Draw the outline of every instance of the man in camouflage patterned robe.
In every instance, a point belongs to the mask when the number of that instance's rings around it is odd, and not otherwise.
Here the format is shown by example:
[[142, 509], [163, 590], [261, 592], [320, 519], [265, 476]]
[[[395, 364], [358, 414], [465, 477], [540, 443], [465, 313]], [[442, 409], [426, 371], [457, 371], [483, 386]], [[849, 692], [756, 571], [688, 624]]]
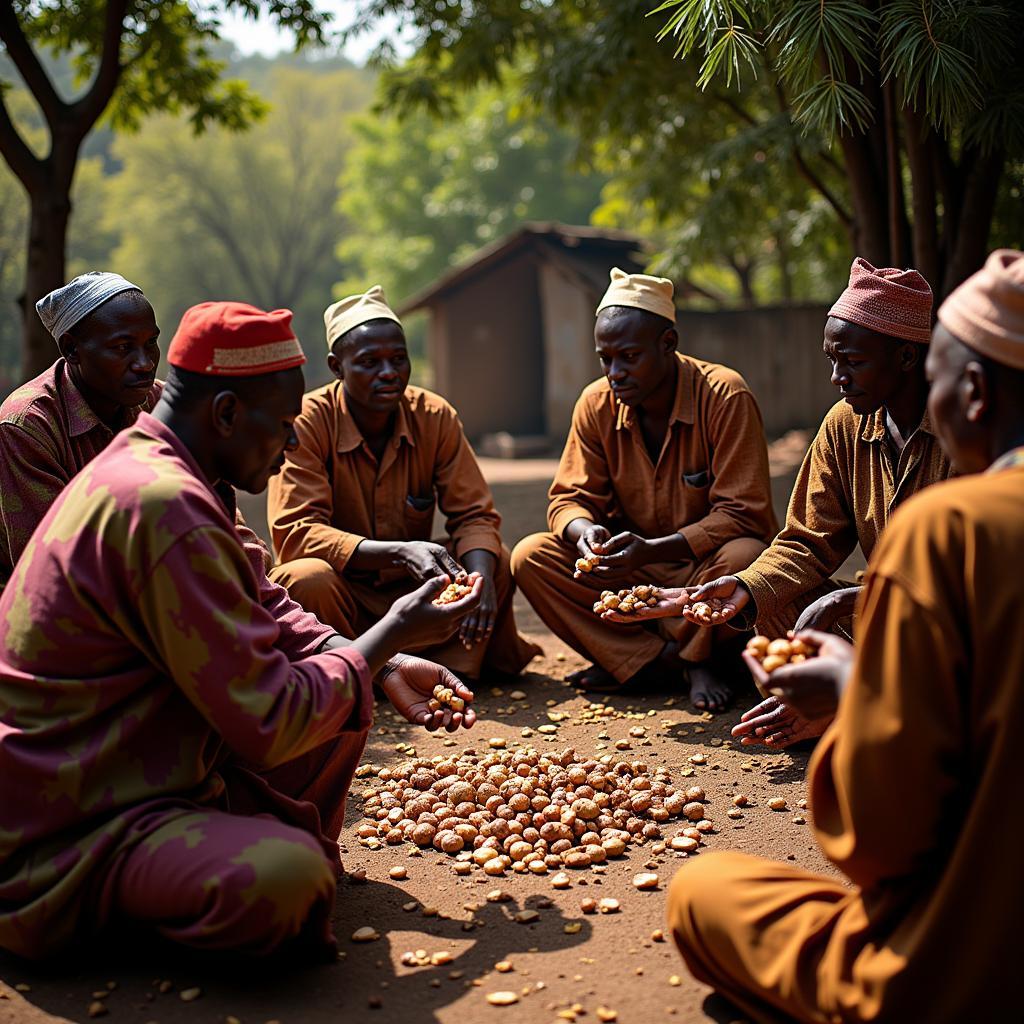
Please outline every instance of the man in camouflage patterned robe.
[[270, 611], [261, 579], [213, 485], [221, 482], [260, 491], [295, 441], [291, 424], [301, 405], [303, 356], [285, 310], [267, 314], [238, 303], [206, 303], [187, 312], [167, 356], [173, 369], [153, 415], [144, 413], [70, 483], [33, 534], [0, 602], [0, 946], [25, 956], [42, 956], [111, 921], [140, 920], [173, 940], [200, 948], [269, 953], [298, 938], [328, 945], [344, 801], [372, 716], [371, 677], [380, 670], [382, 690], [408, 719], [431, 728], [472, 725], [473, 715], [429, 713], [426, 703], [441, 668], [415, 660], [385, 663], [398, 648], [432, 635], [448, 636], [479, 599], [479, 583], [465, 602], [439, 609], [430, 603], [437, 587], [426, 584], [355, 641], [344, 641], [280, 594]]

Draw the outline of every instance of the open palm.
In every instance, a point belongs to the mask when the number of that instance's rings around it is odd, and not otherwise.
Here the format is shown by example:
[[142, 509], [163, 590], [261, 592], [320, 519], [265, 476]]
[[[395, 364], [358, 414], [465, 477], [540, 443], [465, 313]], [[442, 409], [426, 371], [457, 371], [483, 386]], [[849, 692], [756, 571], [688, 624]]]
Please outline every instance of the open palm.
[[[471, 728], [477, 717], [470, 705], [475, 695], [456, 676], [439, 664], [420, 658], [407, 655], [392, 663], [381, 681], [381, 687], [392, 704], [407, 721], [433, 731], [443, 727], [451, 733], [461, 728]], [[449, 688], [466, 703], [465, 711], [454, 711], [448, 706], [432, 712], [428, 704], [438, 683]]]

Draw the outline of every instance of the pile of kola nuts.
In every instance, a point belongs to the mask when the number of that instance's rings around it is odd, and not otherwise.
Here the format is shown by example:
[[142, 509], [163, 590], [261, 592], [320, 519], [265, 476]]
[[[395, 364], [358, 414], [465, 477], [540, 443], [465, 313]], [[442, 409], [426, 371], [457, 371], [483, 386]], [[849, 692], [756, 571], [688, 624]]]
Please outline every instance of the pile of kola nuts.
[[356, 829], [364, 843], [431, 847], [457, 857], [456, 872], [468, 875], [475, 865], [489, 875], [502, 875], [507, 870], [540, 874], [563, 868], [586, 868], [624, 854], [629, 845], [662, 839], [662, 828], [675, 818], [685, 818], [689, 827], [669, 842], [673, 851], [695, 852], [703, 834], [715, 828], [705, 817], [703, 789], [676, 791], [665, 768], [651, 769], [645, 762], [616, 761], [612, 755], [586, 759], [570, 747], [564, 751], [540, 753], [532, 749], [479, 755], [471, 749], [455, 757], [436, 757], [373, 770], [380, 787], [363, 793], [364, 821]]

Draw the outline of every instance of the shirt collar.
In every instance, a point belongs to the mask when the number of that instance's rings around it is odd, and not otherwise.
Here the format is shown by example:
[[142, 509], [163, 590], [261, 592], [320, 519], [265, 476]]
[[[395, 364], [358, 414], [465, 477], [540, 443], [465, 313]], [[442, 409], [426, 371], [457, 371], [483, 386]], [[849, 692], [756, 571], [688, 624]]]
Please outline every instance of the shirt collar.
[[61, 359], [60, 364], [61, 374], [63, 378], [61, 390], [71, 436], [80, 436], [88, 433], [98, 426], [104, 426], [75, 384], [65, 361]]
[[[676, 353], [677, 366], [675, 396], [669, 420], [669, 428], [676, 421], [689, 424], [694, 423], [694, 406], [692, 382], [692, 368], [686, 359]], [[616, 424], [616, 429], [627, 429], [634, 424], [634, 415], [629, 407], [619, 403]]]
[[137, 406], [121, 409], [118, 414], [118, 420], [114, 428], [101, 421], [76, 385], [68, 369], [65, 361], [60, 359], [63, 379], [63, 400], [66, 412], [70, 435], [75, 437], [84, 435], [99, 427], [111, 435], [136, 419], [139, 413], [145, 410], [145, 403], [141, 403]]
[[[871, 443], [883, 441], [887, 438], [886, 411], [883, 407], [866, 417], [860, 439]], [[921, 421], [915, 432], [921, 431], [934, 437], [935, 432], [931, 422], [927, 408], [926, 408]]]
[[986, 473], [993, 473], [1013, 467], [1024, 465], [1024, 446], [1019, 446], [1006, 452], [994, 461], [987, 469]]
[[[339, 381], [334, 384], [338, 410], [337, 442], [336, 449], [339, 453], [346, 453], [354, 450], [364, 444], [364, 439], [354, 419], [348, 412], [343, 384]], [[403, 393], [397, 412], [392, 440], [396, 449], [403, 439], [413, 446], [415, 442], [411, 427], [411, 409], [407, 390]]]

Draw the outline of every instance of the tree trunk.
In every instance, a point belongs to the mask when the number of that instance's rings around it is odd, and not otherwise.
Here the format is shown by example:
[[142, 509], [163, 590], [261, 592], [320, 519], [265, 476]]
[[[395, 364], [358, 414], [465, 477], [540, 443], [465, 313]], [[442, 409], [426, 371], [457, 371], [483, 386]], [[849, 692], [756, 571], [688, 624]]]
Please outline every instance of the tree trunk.
[[984, 154], [964, 153], [960, 163], [967, 168], [964, 177], [963, 201], [958, 224], [953, 229], [954, 246], [947, 262], [940, 292], [935, 293], [936, 305], [969, 276], [982, 266], [988, 253], [988, 241], [1000, 179], [1004, 170], [1005, 156], [1003, 150]]
[[65, 244], [71, 208], [69, 189], [51, 185], [34, 193], [30, 198], [30, 212], [23, 315], [21, 372], [24, 380], [36, 376], [52, 363], [57, 355], [56, 343], [41, 322], [33, 306], [39, 298], [65, 283]]

